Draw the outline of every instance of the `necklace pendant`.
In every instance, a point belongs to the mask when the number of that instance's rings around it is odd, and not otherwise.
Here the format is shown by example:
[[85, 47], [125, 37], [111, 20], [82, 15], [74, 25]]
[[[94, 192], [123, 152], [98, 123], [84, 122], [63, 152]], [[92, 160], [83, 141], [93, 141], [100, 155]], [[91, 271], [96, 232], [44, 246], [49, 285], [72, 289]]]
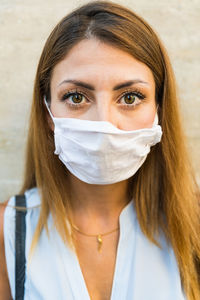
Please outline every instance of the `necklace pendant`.
[[102, 242], [102, 238], [100, 234], [97, 236], [98, 247], [98, 251], [101, 252], [102, 244], [103, 240]]

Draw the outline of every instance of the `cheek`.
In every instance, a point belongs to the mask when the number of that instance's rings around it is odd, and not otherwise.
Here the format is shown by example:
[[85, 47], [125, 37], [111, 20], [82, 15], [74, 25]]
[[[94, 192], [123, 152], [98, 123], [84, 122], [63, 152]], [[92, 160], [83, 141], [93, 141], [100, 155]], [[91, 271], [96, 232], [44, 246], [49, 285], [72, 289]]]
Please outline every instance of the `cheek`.
[[51, 104], [50, 108], [53, 115], [53, 116], [58, 118], [69, 117], [69, 114], [64, 103], [59, 103], [52, 101]]
[[135, 130], [145, 128], [151, 128], [153, 124], [155, 118], [156, 112], [156, 107], [153, 107], [149, 109], [140, 109], [135, 111], [131, 113], [129, 113], [118, 115], [117, 120], [117, 127], [122, 130]]
[[153, 123], [155, 118], [156, 110], [152, 111], [147, 114], [144, 114], [142, 118], [139, 120], [138, 124], [139, 124], [141, 128], [149, 128], [153, 126]]

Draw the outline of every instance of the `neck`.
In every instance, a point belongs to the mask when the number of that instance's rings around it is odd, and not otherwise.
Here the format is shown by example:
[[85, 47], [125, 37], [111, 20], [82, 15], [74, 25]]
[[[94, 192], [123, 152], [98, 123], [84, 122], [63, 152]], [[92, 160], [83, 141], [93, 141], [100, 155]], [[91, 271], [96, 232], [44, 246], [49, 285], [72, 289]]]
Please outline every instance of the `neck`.
[[108, 227], [113, 226], [113, 222], [115, 227], [118, 222], [118, 218], [121, 211], [126, 205], [130, 200], [128, 197], [128, 180], [123, 181], [118, 183], [107, 185], [98, 185], [88, 184], [80, 180], [74, 176], [70, 174], [71, 205], [72, 209], [73, 219], [76, 225], [80, 225], [82, 228], [82, 223], [88, 221], [87, 223], [94, 222], [103, 228], [106, 222]]

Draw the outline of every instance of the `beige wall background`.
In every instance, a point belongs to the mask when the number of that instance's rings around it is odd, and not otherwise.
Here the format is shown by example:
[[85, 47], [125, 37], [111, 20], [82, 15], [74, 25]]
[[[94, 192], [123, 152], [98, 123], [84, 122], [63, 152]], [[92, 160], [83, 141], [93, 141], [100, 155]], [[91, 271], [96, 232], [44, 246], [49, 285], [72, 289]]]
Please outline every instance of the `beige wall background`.
[[[0, 0], [0, 122], [0, 201], [4, 201], [10, 196], [18, 192], [22, 178], [24, 162], [24, 153], [34, 78], [40, 54], [46, 39], [57, 22], [71, 10], [79, 5], [89, 1], [45, 0]], [[188, 145], [198, 183], [200, 184], [200, 0], [127, 0], [121, 1], [116, 2], [123, 4], [139, 13], [150, 23], [160, 36], [166, 47], [170, 56], [177, 80], [178, 89], [181, 101], [181, 107], [186, 135], [188, 139]]]

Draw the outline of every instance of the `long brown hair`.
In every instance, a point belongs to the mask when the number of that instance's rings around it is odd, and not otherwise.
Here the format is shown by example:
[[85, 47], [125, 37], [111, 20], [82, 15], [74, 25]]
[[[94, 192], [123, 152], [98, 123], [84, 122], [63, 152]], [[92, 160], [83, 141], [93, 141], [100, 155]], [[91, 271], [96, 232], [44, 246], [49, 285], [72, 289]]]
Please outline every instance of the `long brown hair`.
[[54, 136], [48, 124], [47, 112], [44, 103], [44, 96], [51, 100], [50, 89], [51, 76], [55, 65], [65, 57], [70, 49], [79, 42], [84, 39], [94, 38], [119, 48], [129, 53], [134, 57], [148, 66], [152, 71], [156, 85], [156, 98], [159, 108], [159, 120], [163, 130], [162, 142], [153, 147], [144, 164], [129, 182], [129, 190], [134, 200], [135, 208], [140, 226], [143, 232], [150, 241], [159, 246], [157, 238], [161, 229], [174, 251], [178, 264], [183, 288], [189, 300], [199, 300], [199, 280], [198, 276], [200, 255], [199, 220], [200, 213], [197, 195], [197, 189], [188, 158], [179, 112], [175, 80], [168, 56], [162, 44], [153, 30], [144, 20], [132, 11], [116, 3], [104, 1], [95, 1], [81, 6], [62, 19], [52, 32], [46, 42], [38, 66], [35, 82], [28, 140], [24, 182], [21, 193], [30, 188], [37, 186], [42, 199], [41, 204], [40, 216], [32, 244], [32, 251], [36, 246], [43, 228], [48, 232], [47, 219], [50, 212], [52, 214], [56, 227], [64, 242], [69, 241], [70, 237], [66, 220], [66, 214], [69, 215], [70, 208], [69, 201], [68, 171], [54, 153]]

